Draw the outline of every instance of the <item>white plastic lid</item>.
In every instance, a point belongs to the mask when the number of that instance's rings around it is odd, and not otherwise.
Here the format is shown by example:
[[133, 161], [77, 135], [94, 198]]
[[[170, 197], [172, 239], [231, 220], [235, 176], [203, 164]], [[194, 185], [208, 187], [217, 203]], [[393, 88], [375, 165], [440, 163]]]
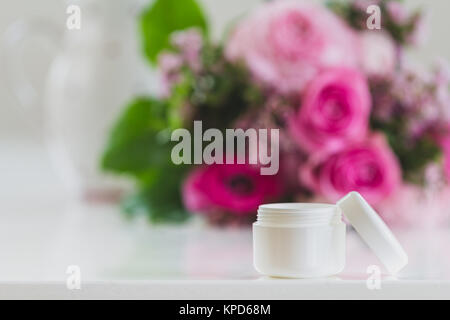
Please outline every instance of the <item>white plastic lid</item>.
[[388, 227], [374, 210], [359, 193], [352, 191], [336, 203], [341, 209], [348, 220], [386, 268], [390, 274], [394, 274], [401, 270], [408, 262], [408, 256], [398, 241]]

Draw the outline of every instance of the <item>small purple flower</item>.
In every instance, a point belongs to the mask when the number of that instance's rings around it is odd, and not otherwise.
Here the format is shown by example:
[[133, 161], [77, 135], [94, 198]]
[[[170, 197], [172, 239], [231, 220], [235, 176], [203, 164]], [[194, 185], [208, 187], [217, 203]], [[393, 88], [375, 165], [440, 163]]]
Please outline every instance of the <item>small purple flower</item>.
[[200, 31], [196, 28], [193, 28], [181, 31], [180, 31], [173, 34], [171, 38], [171, 42], [179, 51], [183, 59], [189, 66], [193, 70], [197, 72], [201, 67], [201, 52], [203, 45], [203, 37]]
[[180, 70], [183, 64], [183, 60], [179, 54], [168, 52], [164, 52], [159, 55], [158, 59], [158, 63], [161, 85], [160, 93], [162, 97], [166, 97], [170, 95], [170, 92], [174, 84], [180, 80]]

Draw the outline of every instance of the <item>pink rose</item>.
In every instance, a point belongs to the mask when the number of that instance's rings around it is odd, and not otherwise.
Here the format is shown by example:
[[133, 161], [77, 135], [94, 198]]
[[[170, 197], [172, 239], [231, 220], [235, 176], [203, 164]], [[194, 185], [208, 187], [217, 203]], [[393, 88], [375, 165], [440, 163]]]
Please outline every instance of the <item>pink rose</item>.
[[309, 164], [300, 169], [300, 180], [314, 192], [321, 196], [323, 196], [329, 200], [335, 202], [350, 191], [358, 191], [372, 204], [376, 204], [390, 195], [394, 192], [401, 182], [401, 170], [398, 161], [384, 139], [381, 135], [374, 135], [366, 140], [366, 141], [347, 146], [340, 150], [330, 154], [318, 156], [314, 159], [310, 160]]
[[302, 104], [298, 111], [292, 118], [288, 119], [289, 130], [299, 145], [307, 151], [312, 152], [338, 149], [353, 140], [364, 139], [368, 128], [368, 122], [371, 106], [371, 98], [366, 80], [360, 73], [355, 70], [343, 68], [333, 68], [320, 74], [307, 86], [302, 99]]
[[183, 187], [183, 197], [184, 203], [187, 209], [193, 212], [207, 213], [213, 213], [216, 211], [225, 211], [240, 216], [256, 212], [258, 206], [272, 199], [275, 199], [281, 195], [282, 186], [277, 175], [260, 175], [259, 167], [254, 165], [234, 164], [214, 164], [200, 167], [192, 171], [186, 180]]
[[365, 73], [370, 76], [390, 76], [394, 71], [397, 61], [397, 50], [394, 42], [390, 35], [384, 32], [376, 30], [361, 32], [360, 36], [361, 46], [361, 61], [362, 67]]
[[303, 87], [323, 68], [334, 66], [356, 66], [358, 54], [355, 33], [343, 23], [344, 22], [327, 9], [305, 1], [275, 1], [262, 5], [252, 14], [238, 25], [226, 46], [225, 55], [231, 60], [243, 60], [257, 79], [277, 89], [282, 93], [297, 92]]

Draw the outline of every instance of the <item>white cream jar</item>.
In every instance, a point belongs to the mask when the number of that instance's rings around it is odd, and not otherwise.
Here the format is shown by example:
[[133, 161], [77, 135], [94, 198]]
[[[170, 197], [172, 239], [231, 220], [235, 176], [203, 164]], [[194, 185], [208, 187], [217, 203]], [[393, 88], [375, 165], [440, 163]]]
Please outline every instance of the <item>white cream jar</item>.
[[329, 204], [285, 203], [263, 205], [259, 207], [257, 220], [253, 225], [254, 249], [254, 264], [257, 271], [266, 275], [282, 277], [297, 277], [304, 278], [329, 276], [339, 273], [345, 266], [345, 241], [346, 227], [341, 218], [341, 210], [338, 206]]
[[394, 273], [400, 270], [407, 262], [407, 256], [401, 246], [381, 219], [357, 192], [351, 192], [336, 204], [290, 203], [268, 204], [259, 206], [257, 220], [253, 225], [254, 268], [261, 274], [277, 277], [303, 278], [324, 277], [340, 273], [345, 268], [345, 259], [346, 225], [342, 220], [342, 210], [350, 222], [386, 267], [389, 272]]

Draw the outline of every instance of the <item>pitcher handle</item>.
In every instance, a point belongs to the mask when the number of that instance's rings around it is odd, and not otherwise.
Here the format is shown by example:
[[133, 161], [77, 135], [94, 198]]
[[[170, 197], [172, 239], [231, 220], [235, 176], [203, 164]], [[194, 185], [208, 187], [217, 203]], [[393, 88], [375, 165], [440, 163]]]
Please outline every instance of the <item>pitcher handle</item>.
[[10, 86], [20, 105], [25, 112], [37, 112], [36, 108], [40, 102], [40, 94], [30, 79], [29, 75], [24, 65], [24, 49], [29, 40], [36, 38], [46, 42], [52, 47], [58, 50], [60, 46], [61, 32], [60, 28], [52, 22], [40, 19], [33, 20], [19, 20], [11, 24], [6, 30], [2, 44], [5, 61], [5, 69]]

